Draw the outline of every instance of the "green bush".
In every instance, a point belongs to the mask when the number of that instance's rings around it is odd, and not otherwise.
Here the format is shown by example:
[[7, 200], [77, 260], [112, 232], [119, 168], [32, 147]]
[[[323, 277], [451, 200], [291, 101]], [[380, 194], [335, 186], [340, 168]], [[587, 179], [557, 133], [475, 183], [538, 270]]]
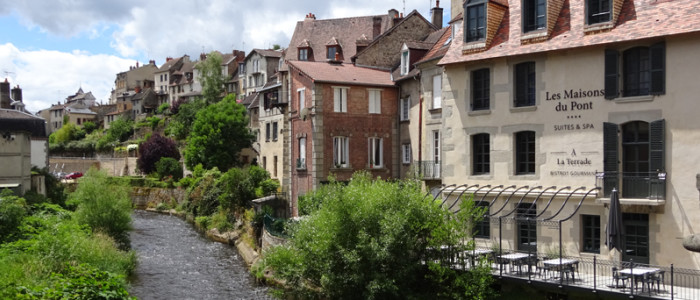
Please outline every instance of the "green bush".
[[[75, 215], [77, 221], [82, 224], [88, 225], [95, 231], [101, 231], [106, 233], [114, 239], [122, 249], [128, 248], [129, 244], [129, 239], [128, 232], [131, 228], [131, 203], [126, 186], [116, 185], [108, 186], [107, 174], [103, 171], [98, 171], [91, 168], [81, 180], [75, 192], [70, 195], [70, 201], [77, 204], [77, 209]], [[110, 192], [104, 192], [107, 187]]]
[[27, 213], [26, 203], [24, 199], [19, 197], [14, 196], [10, 190], [2, 190], [0, 193], [0, 242], [6, 242], [15, 239], [19, 234], [19, 227]]
[[92, 133], [96, 128], [97, 130], [97, 126], [94, 122], [90, 121], [87, 121], [82, 124], [82, 129], [88, 134]]
[[134, 297], [130, 297], [128, 292], [125, 287], [125, 277], [102, 271], [85, 264], [74, 266], [68, 264], [63, 273], [54, 273], [51, 277], [51, 283], [49, 287], [37, 291], [23, 286], [18, 288], [18, 294], [16, 295], [18, 299], [72, 299], [81, 300], [104, 299], [137, 299]]
[[220, 210], [211, 216], [211, 222], [208, 229], [217, 228], [219, 232], [224, 232], [233, 229], [233, 225], [229, 219], [229, 212], [225, 210]]
[[209, 216], [197, 216], [195, 219], [195, 223], [204, 229], [208, 229], [211, 222], [211, 217]]
[[156, 113], [159, 114], [169, 113], [169, 103], [166, 102], [166, 103], [161, 104], [157, 109]]
[[162, 157], [156, 164], [156, 171], [161, 178], [171, 176], [175, 180], [181, 180], [183, 173], [182, 167], [178, 160], [170, 157]]

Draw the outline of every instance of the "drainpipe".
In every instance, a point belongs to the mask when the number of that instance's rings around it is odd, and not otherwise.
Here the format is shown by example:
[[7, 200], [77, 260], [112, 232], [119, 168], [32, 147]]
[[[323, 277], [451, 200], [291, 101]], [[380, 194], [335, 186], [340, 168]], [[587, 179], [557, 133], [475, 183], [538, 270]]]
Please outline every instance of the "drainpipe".
[[422, 90], [418, 93], [420, 94], [419, 99], [419, 109], [418, 130], [418, 174], [422, 174], [422, 123], [423, 103], [423, 99]]

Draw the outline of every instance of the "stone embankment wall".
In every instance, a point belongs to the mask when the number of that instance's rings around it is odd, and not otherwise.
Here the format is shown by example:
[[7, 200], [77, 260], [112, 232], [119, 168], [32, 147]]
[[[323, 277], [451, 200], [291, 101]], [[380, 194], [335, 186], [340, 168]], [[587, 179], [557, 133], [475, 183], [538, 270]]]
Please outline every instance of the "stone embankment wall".
[[273, 235], [263, 228], [262, 233], [261, 244], [262, 252], [264, 252], [273, 247], [276, 246], [284, 244], [288, 241], [287, 240]]
[[141, 209], [148, 207], [148, 203], [158, 204], [157, 203], [180, 204], [184, 201], [186, 192], [184, 189], [166, 189], [158, 188], [138, 187], [134, 187], [132, 190], [131, 195], [133, 207]]
[[120, 158], [102, 157], [89, 158], [73, 157], [61, 157], [51, 156], [49, 159], [49, 171], [54, 172], [65, 172], [63, 173], [80, 172], [85, 173], [90, 167], [94, 167], [98, 169], [103, 170], [110, 176], [130, 176], [137, 175], [136, 157], [124, 157]]

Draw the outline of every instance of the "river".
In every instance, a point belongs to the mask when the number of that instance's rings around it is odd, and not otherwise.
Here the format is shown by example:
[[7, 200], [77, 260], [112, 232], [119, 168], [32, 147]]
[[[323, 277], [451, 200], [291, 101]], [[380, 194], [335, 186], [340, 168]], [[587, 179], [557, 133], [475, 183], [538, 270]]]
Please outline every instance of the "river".
[[257, 286], [234, 247], [210, 241], [197, 232], [191, 225], [177, 217], [136, 210], [132, 213], [133, 227], [131, 234], [131, 245], [138, 258], [138, 264], [131, 279], [130, 294], [143, 300], [154, 299], [268, 299], [266, 287]]

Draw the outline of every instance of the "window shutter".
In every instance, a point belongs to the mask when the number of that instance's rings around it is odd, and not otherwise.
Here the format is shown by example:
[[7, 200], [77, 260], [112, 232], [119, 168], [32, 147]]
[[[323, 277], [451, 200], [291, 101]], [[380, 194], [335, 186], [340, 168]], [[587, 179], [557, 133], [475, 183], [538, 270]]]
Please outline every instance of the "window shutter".
[[340, 96], [340, 89], [336, 88], [334, 90], [334, 112], [339, 112], [341, 111], [340, 104], [340, 100], [339, 102]]
[[618, 125], [613, 123], [609, 123], [605, 122], [603, 130], [604, 132], [604, 143], [603, 147], [604, 157], [604, 172], [618, 172]]
[[614, 50], [605, 50], [605, 91], [605, 99], [613, 99], [619, 96], [619, 53]]
[[649, 49], [650, 53], [650, 62], [651, 88], [650, 93], [653, 95], [660, 95], [665, 93], [665, 45], [663, 42], [652, 45]]
[[665, 154], [665, 119], [650, 122], [650, 172], [664, 172], [665, 170], [664, 158]]

